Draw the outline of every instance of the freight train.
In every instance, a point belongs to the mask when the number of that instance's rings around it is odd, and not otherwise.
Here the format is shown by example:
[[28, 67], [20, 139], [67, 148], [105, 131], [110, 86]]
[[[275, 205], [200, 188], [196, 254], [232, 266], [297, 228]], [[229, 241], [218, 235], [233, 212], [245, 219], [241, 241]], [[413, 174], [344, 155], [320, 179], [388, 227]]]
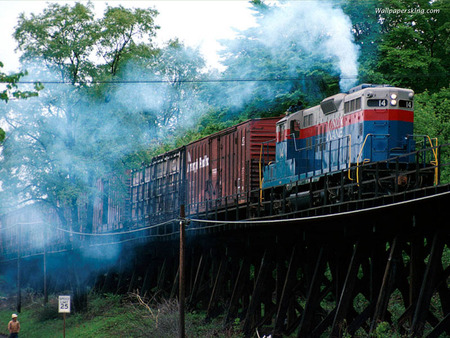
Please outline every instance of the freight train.
[[[351, 89], [348, 93], [341, 93], [324, 99], [319, 105], [288, 114], [283, 117], [252, 119], [153, 158], [149, 164], [131, 172], [125, 183], [130, 191], [125, 196], [118, 194], [108, 180], [103, 180], [97, 184], [104, 197], [96, 198], [92, 224], [94, 233], [121, 231], [134, 228], [152, 227], [154, 233], [163, 234], [171, 231], [164, 226], [180, 216], [180, 207], [184, 204], [187, 217], [223, 220], [242, 220], [355, 199], [367, 198], [437, 183], [438, 173], [437, 143], [425, 135], [418, 139], [413, 133], [414, 113], [414, 94], [412, 90], [382, 85], [365, 84]], [[3, 216], [0, 228], [9, 228], [12, 224]], [[78, 220], [77, 224], [83, 224], [86, 220]]]

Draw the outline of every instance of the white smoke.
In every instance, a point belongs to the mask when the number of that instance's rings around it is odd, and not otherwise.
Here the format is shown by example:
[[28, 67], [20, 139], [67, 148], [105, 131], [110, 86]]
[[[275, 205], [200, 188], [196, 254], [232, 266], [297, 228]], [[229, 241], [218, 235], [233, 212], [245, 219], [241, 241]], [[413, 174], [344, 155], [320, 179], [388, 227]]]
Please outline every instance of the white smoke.
[[[341, 90], [345, 91], [355, 84], [358, 71], [358, 46], [354, 43], [351, 20], [340, 8], [334, 6], [331, 2], [321, 1], [290, 1], [280, 6], [264, 17], [260, 29], [261, 41], [268, 47], [272, 48], [274, 54], [279, 55], [291, 48], [294, 43], [306, 52], [324, 59], [331, 59], [336, 70], [340, 75], [340, 84]], [[299, 67], [303, 70], [309, 66], [301, 63], [305, 60], [299, 55], [297, 64], [294, 57], [289, 59], [291, 68]]]

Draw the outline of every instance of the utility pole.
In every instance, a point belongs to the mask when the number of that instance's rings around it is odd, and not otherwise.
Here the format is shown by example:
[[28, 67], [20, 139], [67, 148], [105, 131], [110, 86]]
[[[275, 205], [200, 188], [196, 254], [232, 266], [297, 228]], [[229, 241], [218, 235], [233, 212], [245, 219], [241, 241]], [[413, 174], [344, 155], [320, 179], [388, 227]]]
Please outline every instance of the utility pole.
[[185, 338], [185, 287], [184, 264], [184, 256], [185, 234], [185, 208], [183, 204], [180, 207], [180, 253], [179, 251], [180, 256], [179, 261], [180, 259], [179, 266], [179, 338]]
[[21, 311], [21, 256], [22, 236], [22, 224], [18, 222], [17, 233], [18, 233], [17, 240], [18, 244], [17, 255], [17, 312], [20, 313]]
[[48, 229], [44, 222], [44, 244], [43, 263], [43, 275], [44, 301], [44, 305], [47, 305], [48, 303], [47, 281], [47, 249], [48, 233]]

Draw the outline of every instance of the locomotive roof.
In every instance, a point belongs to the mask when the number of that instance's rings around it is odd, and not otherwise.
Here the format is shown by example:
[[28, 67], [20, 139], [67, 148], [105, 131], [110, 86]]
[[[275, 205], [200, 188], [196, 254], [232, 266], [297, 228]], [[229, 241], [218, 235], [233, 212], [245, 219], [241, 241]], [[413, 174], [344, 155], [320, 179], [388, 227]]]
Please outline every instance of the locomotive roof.
[[357, 86], [356, 86], [352, 88], [347, 92], [350, 94], [367, 88], [379, 88], [392, 87], [391, 85], [385, 84], [362, 84]]
[[344, 93], [339, 93], [325, 98], [317, 105], [304, 109], [299, 110], [291, 113], [287, 115], [278, 121], [277, 124], [283, 123], [291, 116], [305, 111], [309, 111], [315, 108], [321, 107], [325, 114], [327, 109], [331, 109], [330, 107], [331, 103], [334, 103], [334, 106], [338, 109], [342, 102], [348, 95], [350, 99], [360, 96], [357, 92], [361, 92], [361, 95], [368, 91], [365, 89], [373, 89], [377, 90], [381, 89], [398, 90], [412, 90], [404, 88], [397, 87], [386, 84], [362, 84], [352, 88], [348, 92]]

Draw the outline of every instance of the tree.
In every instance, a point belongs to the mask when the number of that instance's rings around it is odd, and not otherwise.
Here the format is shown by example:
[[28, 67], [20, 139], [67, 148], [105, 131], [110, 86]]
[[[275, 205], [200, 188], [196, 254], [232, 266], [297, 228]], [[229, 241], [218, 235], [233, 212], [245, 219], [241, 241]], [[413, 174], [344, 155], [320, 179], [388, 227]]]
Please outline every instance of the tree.
[[179, 123], [180, 119], [186, 122], [195, 118], [196, 113], [200, 113], [206, 110], [204, 107], [199, 109], [199, 105], [207, 105], [207, 102], [201, 100], [201, 93], [204, 89], [200, 83], [208, 75], [203, 70], [205, 66], [205, 62], [198, 50], [184, 46], [179, 40], [175, 39], [168, 42], [166, 46], [159, 51], [151, 60], [146, 67], [157, 78], [165, 82], [163, 104], [159, 107], [159, 111], [154, 113], [158, 116], [156, 120], [157, 125], [162, 126], [166, 126], [169, 130], [173, 130]]
[[410, 88], [420, 93], [427, 89], [434, 93], [448, 84], [449, 57], [450, 7], [448, 1], [437, 1], [417, 0], [413, 2], [404, 0], [385, 0], [378, 2], [359, 2], [351, 0], [343, 6], [352, 20], [354, 36], [361, 49], [360, 64], [360, 82], [383, 83]]
[[132, 54], [139, 44], [137, 41], [145, 37], [149, 40], [145, 42], [151, 45], [151, 39], [156, 35], [156, 31], [159, 27], [154, 25], [154, 17], [159, 13], [155, 10], [147, 9], [149, 10], [138, 9], [130, 10], [121, 6], [117, 7], [112, 7], [108, 6], [103, 17], [98, 24], [101, 29], [99, 36], [99, 47], [97, 54], [105, 59], [105, 63], [107, 66], [107, 72], [112, 75], [116, 75], [121, 63], [132, 57]]
[[[45, 79], [48, 83], [38, 100], [14, 103], [2, 112], [2, 118], [7, 122], [9, 135], [4, 144], [4, 159], [1, 169], [4, 185], [3, 195], [14, 192], [20, 196], [14, 201], [38, 200], [45, 201], [57, 211], [64, 225], [71, 225], [78, 230], [92, 231], [93, 203], [97, 193], [95, 188], [97, 179], [116, 169], [123, 172], [123, 158], [130, 153], [140, 149], [146, 144], [143, 139], [148, 131], [143, 129], [145, 117], [139, 112], [128, 111], [119, 98], [114, 101], [105, 102], [104, 91], [97, 89], [95, 80], [115, 75], [129, 51], [140, 45], [142, 36], [154, 37], [156, 27], [152, 19], [156, 12], [152, 10], [131, 11], [120, 7], [116, 10], [108, 6], [103, 18], [95, 19], [90, 2], [86, 5], [78, 3], [71, 5], [50, 4], [41, 14], [32, 14], [30, 19], [21, 14], [15, 33], [19, 48], [23, 52], [22, 61], [26, 63], [32, 77]], [[99, 52], [105, 57], [103, 63], [93, 58]], [[82, 224], [76, 224], [80, 214], [84, 214]], [[70, 212], [65, 212], [61, 205], [69, 206]], [[130, 32], [140, 30], [136, 36]]]
[[[20, 99], [24, 99], [37, 96], [39, 90], [43, 89], [42, 83], [34, 83], [34, 91], [25, 91], [19, 90], [18, 85], [19, 79], [28, 74], [25, 72], [21, 72], [14, 74], [7, 75], [0, 71], [0, 83], [5, 85], [5, 87], [0, 93], [0, 101], [8, 102], [11, 98]], [[5, 131], [0, 127], [0, 145], [5, 141], [6, 135]], [[4, 66], [2, 62], [0, 62], [0, 69]]]
[[422, 135], [427, 134], [439, 138], [441, 144], [450, 143], [450, 89], [445, 87], [434, 93], [430, 93], [429, 90], [415, 96], [415, 133]]
[[52, 3], [39, 15], [32, 14], [29, 19], [22, 13], [15, 31], [14, 36], [18, 44], [18, 49], [23, 52], [22, 61], [42, 60], [48, 69], [59, 72], [62, 80], [74, 84], [87, 80], [92, 74], [94, 66], [90, 58], [95, 46], [98, 35], [98, 23], [95, 21], [91, 2], [86, 5], [77, 2], [73, 7]]

